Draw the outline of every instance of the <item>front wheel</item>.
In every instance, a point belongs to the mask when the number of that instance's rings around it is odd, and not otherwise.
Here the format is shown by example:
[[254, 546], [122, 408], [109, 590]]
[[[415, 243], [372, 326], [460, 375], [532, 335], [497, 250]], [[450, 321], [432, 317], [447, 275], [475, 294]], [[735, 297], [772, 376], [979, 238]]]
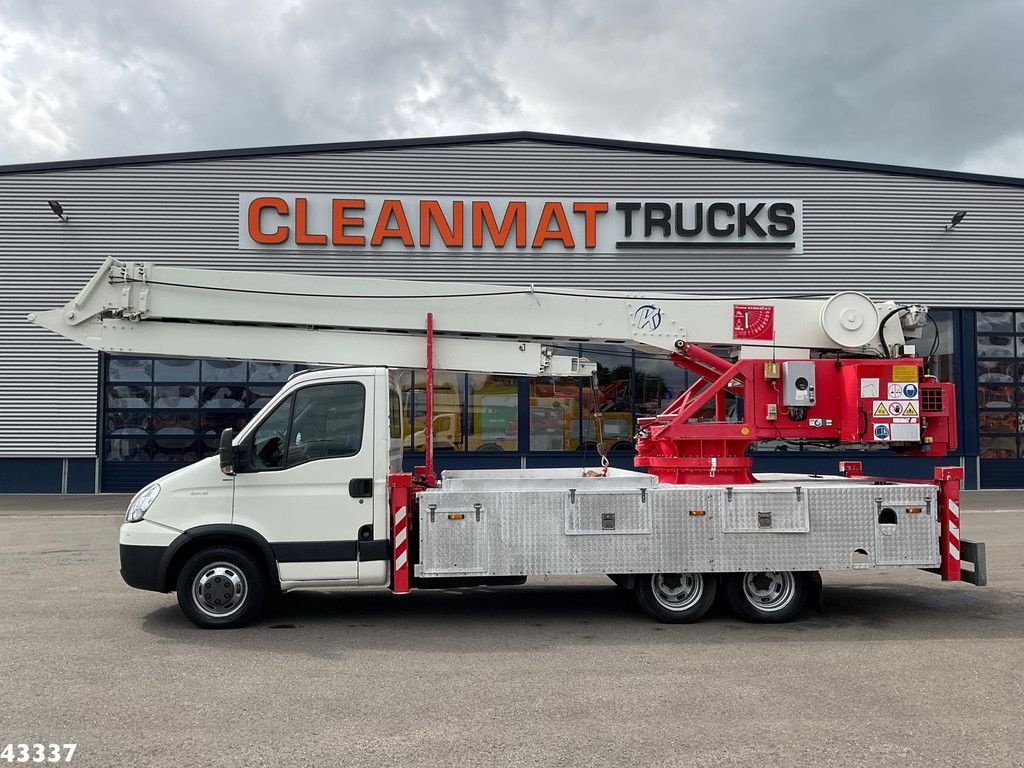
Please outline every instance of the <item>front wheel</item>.
[[711, 574], [689, 573], [637, 575], [634, 592], [641, 608], [649, 615], [663, 623], [689, 623], [697, 621], [707, 613], [714, 601], [717, 589], [717, 578]]
[[731, 607], [744, 620], [757, 623], [784, 623], [796, 619], [805, 605], [809, 590], [808, 574], [795, 572], [776, 571], [730, 574], [725, 581], [725, 592]]
[[184, 564], [177, 581], [177, 597], [180, 608], [187, 618], [199, 627], [213, 629], [241, 627], [255, 619], [262, 608], [266, 589], [262, 571], [252, 558], [241, 550], [230, 547], [215, 547], [198, 552]]

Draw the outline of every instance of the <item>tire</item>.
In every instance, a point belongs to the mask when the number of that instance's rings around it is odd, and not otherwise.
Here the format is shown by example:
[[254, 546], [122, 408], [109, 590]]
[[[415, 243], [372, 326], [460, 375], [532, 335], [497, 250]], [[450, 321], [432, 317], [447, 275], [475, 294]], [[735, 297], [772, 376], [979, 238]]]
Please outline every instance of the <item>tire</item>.
[[809, 579], [807, 573], [780, 571], [730, 574], [726, 577], [725, 588], [728, 601], [734, 612], [744, 620], [756, 623], [784, 623], [796, 619], [804, 608], [809, 594]]
[[224, 629], [241, 627], [253, 621], [261, 612], [266, 594], [266, 581], [262, 570], [247, 552], [231, 547], [215, 547], [201, 551], [189, 559], [182, 568], [177, 579], [177, 599], [182, 612], [191, 622], [204, 629]]
[[634, 593], [641, 608], [650, 616], [663, 623], [683, 624], [697, 621], [704, 616], [713, 604], [717, 590], [717, 579], [713, 574], [686, 573], [682, 574], [652, 574], [637, 576]]

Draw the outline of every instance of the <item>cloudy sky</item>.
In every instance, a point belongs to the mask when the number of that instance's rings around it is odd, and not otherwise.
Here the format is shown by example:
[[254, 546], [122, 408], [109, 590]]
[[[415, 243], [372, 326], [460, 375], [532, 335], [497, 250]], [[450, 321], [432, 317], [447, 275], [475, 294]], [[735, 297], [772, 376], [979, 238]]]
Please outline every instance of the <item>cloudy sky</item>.
[[778, 0], [515, 1], [451, 0], [344, 2], [285, 0], [128, 2], [124, 0], [0, 0], [0, 164], [193, 150], [519, 130], [528, 130], [860, 160], [1024, 177], [1024, 0]]

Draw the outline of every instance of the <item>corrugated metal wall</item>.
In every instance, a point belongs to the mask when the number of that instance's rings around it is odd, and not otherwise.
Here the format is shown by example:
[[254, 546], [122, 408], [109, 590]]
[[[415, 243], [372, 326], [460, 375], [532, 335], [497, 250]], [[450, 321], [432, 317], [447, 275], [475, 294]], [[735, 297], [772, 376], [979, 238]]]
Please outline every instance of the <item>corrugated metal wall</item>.
[[[1024, 189], [990, 184], [735, 159], [711, 158], [531, 141], [505, 142], [172, 162], [0, 175], [0, 456], [94, 456], [96, 448], [97, 358], [25, 322], [27, 312], [59, 305], [71, 298], [106, 255], [184, 265], [350, 275], [366, 275], [715, 293], [733, 296], [816, 294], [859, 289], [875, 297], [920, 301], [951, 307], [1024, 307]], [[314, 249], [274, 253], [238, 250], [238, 193], [244, 191], [326, 193], [350, 196], [375, 193], [656, 197], [790, 197], [804, 200], [804, 254], [755, 252], [588, 252], [556, 257], [537, 254], [439, 252], [426, 254], [349, 253]], [[62, 224], [47, 207], [47, 199], [59, 199], [71, 221]], [[954, 233], [942, 230], [954, 210], [970, 212]]]

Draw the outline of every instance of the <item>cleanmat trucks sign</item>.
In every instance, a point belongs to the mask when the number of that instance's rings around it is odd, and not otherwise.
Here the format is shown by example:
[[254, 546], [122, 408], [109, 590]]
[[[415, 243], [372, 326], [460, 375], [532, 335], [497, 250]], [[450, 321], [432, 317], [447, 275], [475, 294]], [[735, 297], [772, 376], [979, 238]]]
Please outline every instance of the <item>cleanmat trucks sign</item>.
[[647, 199], [374, 196], [312, 194], [308, 195], [251, 193], [239, 195], [239, 247], [243, 249], [421, 251], [469, 250], [500, 251], [598, 251], [675, 249], [772, 249], [792, 253], [802, 253], [802, 201], [790, 199], [721, 198]]

